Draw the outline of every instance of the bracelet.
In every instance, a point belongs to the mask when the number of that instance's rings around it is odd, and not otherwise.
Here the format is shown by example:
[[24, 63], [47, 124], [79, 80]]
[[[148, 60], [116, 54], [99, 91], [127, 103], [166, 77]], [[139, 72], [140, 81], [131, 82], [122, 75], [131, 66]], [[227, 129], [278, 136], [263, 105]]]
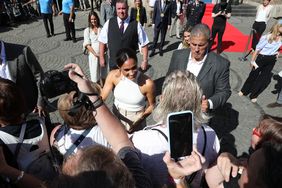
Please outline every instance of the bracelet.
[[92, 103], [93, 107], [95, 110], [101, 106], [103, 105], [103, 101], [101, 96], [100, 96], [97, 98], [98, 99], [93, 102]]
[[20, 174], [13, 183], [15, 184], [19, 182], [23, 177], [24, 175], [24, 171], [20, 171], [22, 172]]

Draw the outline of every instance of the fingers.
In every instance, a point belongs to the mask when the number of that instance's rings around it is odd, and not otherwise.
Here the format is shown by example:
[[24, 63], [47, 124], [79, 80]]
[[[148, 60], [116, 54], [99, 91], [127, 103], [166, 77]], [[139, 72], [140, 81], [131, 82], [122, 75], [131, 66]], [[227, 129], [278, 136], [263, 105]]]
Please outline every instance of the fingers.
[[84, 80], [82, 78], [75, 73], [75, 71], [71, 70], [70, 69], [69, 74], [70, 79], [77, 83], [82, 80]]
[[236, 160], [231, 154], [227, 153], [222, 153], [218, 158], [217, 162], [217, 166], [220, 171], [226, 182], [229, 182], [231, 173], [232, 177], [236, 177], [239, 169], [239, 165], [238, 167]]
[[80, 75], [85, 77], [85, 75], [81, 68], [76, 64], [72, 63], [70, 63], [64, 66], [65, 71], [66, 70], [73, 70], [77, 73], [80, 74]]
[[165, 154], [163, 158], [163, 161], [168, 165], [171, 161], [170, 153], [169, 152], [165, 152]]

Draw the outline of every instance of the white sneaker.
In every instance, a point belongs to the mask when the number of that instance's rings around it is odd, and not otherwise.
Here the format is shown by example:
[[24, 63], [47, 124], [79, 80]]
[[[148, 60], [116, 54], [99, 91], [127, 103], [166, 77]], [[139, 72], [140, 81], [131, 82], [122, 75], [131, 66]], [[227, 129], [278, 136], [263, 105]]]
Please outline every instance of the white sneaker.
[[257, 98], [255, 98], [251, 99], [252, 104], [253, 103], [256, 103], [257, 102]]

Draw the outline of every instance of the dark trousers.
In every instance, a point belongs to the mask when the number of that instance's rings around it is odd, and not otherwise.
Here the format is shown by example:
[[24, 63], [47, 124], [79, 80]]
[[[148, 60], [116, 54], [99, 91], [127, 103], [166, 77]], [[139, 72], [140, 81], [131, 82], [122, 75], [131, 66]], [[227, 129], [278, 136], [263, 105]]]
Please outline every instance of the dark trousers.
[[217, 52], [220, 53], [222, 49], [222, 39], [225, 29], [226, 25], [220, 25], [214, 24], [212, 27], [212, 33], [211, 40], [209, 45], [209, 49], [211, 49], [213, 43], [216, 36], [217, 33], [218, 35], [218, 41], [217, 48]]
[[276, 55], [268, 56], [259, 54], [256, 60], [256, 62], [259, 67], [256, 69], [253, 68], [250, 73], [241, 90], [241, 92], [245, 95], [251, 94], [249, 96], [251, 99], [256, 98], [260, 95], [269, 84], [271, 82], [272, 74], [271, 72], [275, 64], [276, 60]]
[[162, 50], [164, 45], [165, 39], [166, 34], [168, 26], [167, 24], [163, 24], [161, 23], [159, 27], [156, 27], [155, 25], [154, 30], [154, 35], [153, 44], [152, 46], [154, 51], [156, 48], [158, 39], [160, 32], [161, 34], [161, 39], [159, 49]]
[[[66, 34], [66, 38], [70, 39], [73, 38], [74, 40], [75, 36], [75, 26], [74, 22], [75, 18], [73, 18], [73, 22], [69, 22], [69, 20], [70, 14], [67, 14], [63, 13], [63, 18]], [[72, 35], [72, 37], [70, 36]], [[71, 35], [70, 34], [71, 32]]]
[[49, 31], [48, 21], [50, 25], [50, 27], [52, 36], [54, 34], [54, 30], [53, 19], [52, 14], [47, 14], [41, 13], [43, 21], [47, 36], [50, 35], [50, 29]]
[[252, 49], [256, 50], [254, 49], [256, 49], [256, 45], [257, 45], [262, 35], [266, 28], [266, 23], [264, 22], [254, 22], [253, 27], [252, 25], [253, 32], [252, 45]]

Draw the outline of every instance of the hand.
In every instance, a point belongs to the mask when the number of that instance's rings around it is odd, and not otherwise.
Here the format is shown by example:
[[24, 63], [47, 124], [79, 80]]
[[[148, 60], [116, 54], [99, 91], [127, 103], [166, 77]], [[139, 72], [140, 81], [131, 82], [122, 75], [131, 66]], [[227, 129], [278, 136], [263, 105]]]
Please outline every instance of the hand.
[[169, 172], [171, 176], [175, 179], [181, 179], [185, 176], [191, 175], [193, 173], [201, 169], [202, 168], [202, 164], [205, 162], [205, 158], [199, 153], [195, 150], [193, 151], [192, 151], [191, 155], [186, 157], [186, 158], [177, 162], [176, 162], [170, 157], [170, 153], [168, 152], [166, 152], [163, 158], [163, 160], [166, 164]]
[[207, 100], [204, 94], [202, 97], [202, 102], [201, 106], [202, 112], [207, 112], [209, 108], [209, 104], [208, 99]]
[[224, 178], [225, 181], [228, 182], [229, 182], [230, 178], [230, 173], [232, 177], [236, 177], [238, 173], [239, 167], [239, 162], [234, 156], [229, 153], [225, 152], [226, 153], [221, 153], [217, 160], [217, 167]]
[[168, 25], [167, 31], [168, 30], [170, 30], [171, 25]]
[[128, 131], [130, 134], [136, 131], [137, 129], [138, 131], [140, 127], [138, 126], [145, 120], [143, 118], [139, 118], [139, 119], [133, 122], [130, 127], [129, 131]]
[[104, 58], [100, 58], [99, 61], [100, 67], [105, 67], [106, 66], [105, 59]]
[[74, 22], [73, 21], [72, 17], [69, 17], [68, 21], [70, 22]]
[[78, 88], [81, 92], [86, 93], [95, 93], [97, 92], [95, 88], [93, 87], [92, 86], [92, 82], [87, 79], [81, 69], [77, 64], [71, 64], [73, 63], [65, 65], [65, 68], [70, 68], [69, 71], [69, 75], [70, 79], [77, 83]]
[[148, 60], [143, 60], [141, 64], [141, 68], [144, 72], [145, 71], [148, 69]]
[[152, 29], [154, 29], [155, 25], [156, 24], [152, 24]]
[[257, 69], [259, 67], [256, 63], [255, 61], [251, 61], [250, 65], [251, 67], [252, 68]]
[[62, 11], [61, 11], [57, 14], [62, 15]]
[[76, 64], [72, 63], [70, 63], [64, 66], [64, 70], [72, 70], [80, 75], [85, 78], [86, 78], [85, 74], [84, 73], [80, 67]]
[[41, 117], [45, 117], [46, 115], [46, 113], [43, 107], [39, 105], [35, 107], [33, 111], [33, 113], [39, 113], [37, 114]]

